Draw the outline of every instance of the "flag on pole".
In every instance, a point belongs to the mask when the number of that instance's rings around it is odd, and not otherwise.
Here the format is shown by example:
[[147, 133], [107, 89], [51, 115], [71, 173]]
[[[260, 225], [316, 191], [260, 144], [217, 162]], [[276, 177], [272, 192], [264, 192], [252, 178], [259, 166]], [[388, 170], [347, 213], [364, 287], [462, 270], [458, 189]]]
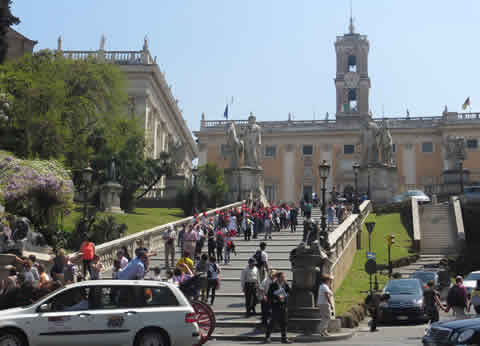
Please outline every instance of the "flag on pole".
[[467, 98], [463, 104], [462, 107], [463, 111], [464, 110], [468, 107], [470, 106], [470, 97], [467, 97]]
[[227, 102], [226, 107], [224, 113], [224, 118], [228, 120], [228, 104]]

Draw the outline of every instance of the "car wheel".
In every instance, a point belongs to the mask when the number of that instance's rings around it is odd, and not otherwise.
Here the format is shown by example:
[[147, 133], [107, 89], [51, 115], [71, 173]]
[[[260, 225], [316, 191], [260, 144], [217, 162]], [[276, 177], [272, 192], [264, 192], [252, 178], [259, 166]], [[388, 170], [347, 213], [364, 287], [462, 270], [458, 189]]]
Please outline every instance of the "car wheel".
[[[167, 346], [167, 343], [164, 337], [160, 332], [151, 330], [153, 331], [147, 331], [143, 332], [138, 336], [137, 341], [134, 346]], [[0, 346], [2, 346], [1, 343]]]
[[5, 331], [7, 332], [0, 332], [0, 346], [26, 346], [27, 344], [25, 338], [20, 334], [15, 332], [9, 331]]

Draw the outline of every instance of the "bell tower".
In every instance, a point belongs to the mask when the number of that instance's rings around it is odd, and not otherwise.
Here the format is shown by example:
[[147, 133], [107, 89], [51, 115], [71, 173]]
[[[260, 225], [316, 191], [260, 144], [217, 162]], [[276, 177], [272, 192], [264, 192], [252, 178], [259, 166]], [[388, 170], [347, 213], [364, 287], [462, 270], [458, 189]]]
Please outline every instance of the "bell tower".
[[368, 73], [368, 64], [369, 42], [366, 35], [361, 35], [355, 32], [352, 16], [350, 19], [349, 33], [337, 37], [335, 44], [336, 56], [336, 75], [335, 79], [336, 95], [336, 116], [339, 120], [343, 119], [348, 120], [360, 119], [369, 115], [369, 91], [371, 83]]

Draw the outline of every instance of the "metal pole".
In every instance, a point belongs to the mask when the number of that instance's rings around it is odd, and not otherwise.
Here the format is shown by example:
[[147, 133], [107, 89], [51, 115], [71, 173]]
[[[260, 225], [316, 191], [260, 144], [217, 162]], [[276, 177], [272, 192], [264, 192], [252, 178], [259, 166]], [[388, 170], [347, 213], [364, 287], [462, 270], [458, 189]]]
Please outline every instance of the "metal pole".
[[368, 235], [369, 239], [369, 252], [371, 252], [371, 235], [370, 231]]
[[322, 225], [323, 246], [321, 247], [326, 248], [327, 246], [328, 240], [327, 225], [327, 221], [326, 210], [327, 210], [325, 194], [327, 189], [325, 187], [325, 182], [327, 178], [322, 177]]
[[392, 274], [392, 270], [391, 255], [391, 246], [389, 243], [388, 248], [388, 266], [389, 278], [390, 278]]
[[354, 214], [358, 214], [359, 213], [358, 198], [358, 174], [355, 170], [354, 175], [355, 173], [355, 190], [354, 205], [353, 212]]

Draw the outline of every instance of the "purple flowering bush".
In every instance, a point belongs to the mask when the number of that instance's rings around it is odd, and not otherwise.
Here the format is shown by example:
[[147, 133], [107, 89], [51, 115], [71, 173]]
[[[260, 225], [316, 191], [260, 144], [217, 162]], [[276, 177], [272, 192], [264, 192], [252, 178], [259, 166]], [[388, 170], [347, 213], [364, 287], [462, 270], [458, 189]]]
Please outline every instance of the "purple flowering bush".
[[60, 216], [70, 213], [73, 207], [73, 185], [69, 171], [64, 168], [58, 161], [34, 160], [23, 160], [15, 157], [9, 153], [4, 151], [0, 151], [0, 203], [4, 204], [7, 212], [29, 218], [34, 226], [40, 231], [47, 229], [58, 224], [58, 220]]

